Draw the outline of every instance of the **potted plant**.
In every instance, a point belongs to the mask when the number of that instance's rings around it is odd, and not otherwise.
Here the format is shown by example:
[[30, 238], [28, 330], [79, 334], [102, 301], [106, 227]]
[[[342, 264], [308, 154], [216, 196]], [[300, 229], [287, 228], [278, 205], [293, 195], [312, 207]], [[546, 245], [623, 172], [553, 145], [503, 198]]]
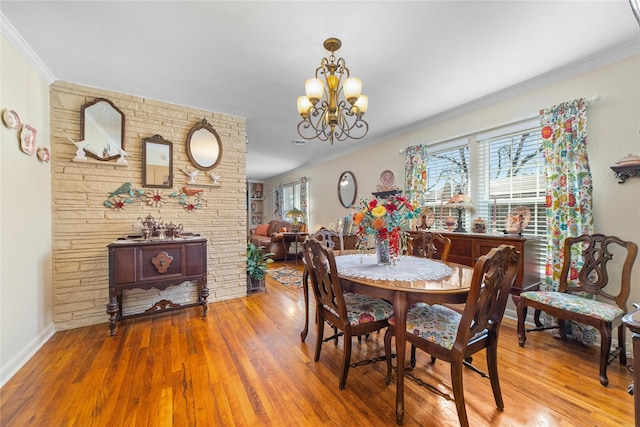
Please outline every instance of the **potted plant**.
[[247, 265], [246, 269], [247, 273], [247, 293], [261, 292], [265, 290], [264, 279], [267, 269], [267, 264], [274, 262], [272, 258], [273, 253], [263, 253], [264, 246], [259, 247], [249, 241], [246, 249], [247, 259]]

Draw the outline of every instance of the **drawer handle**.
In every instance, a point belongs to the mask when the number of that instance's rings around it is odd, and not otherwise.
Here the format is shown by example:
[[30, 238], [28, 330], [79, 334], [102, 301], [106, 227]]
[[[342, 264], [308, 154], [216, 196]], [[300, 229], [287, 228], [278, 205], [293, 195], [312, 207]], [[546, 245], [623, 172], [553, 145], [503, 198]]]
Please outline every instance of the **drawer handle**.
[[158, 253], [155, 257], [151, 259], [152, 264], [154, 265], [158, 273], [165, 273], [168, 269], [173, 261], [173, 257], [168, 254], [169, 253], [163, 251], [163, 252]]

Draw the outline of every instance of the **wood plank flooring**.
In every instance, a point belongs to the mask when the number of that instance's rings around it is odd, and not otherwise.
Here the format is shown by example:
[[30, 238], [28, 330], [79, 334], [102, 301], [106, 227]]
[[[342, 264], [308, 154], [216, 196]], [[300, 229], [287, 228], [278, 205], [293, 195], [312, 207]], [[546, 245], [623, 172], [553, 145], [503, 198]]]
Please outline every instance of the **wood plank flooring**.
[[[342, 344], [325, 343], [319, 363], [313, 361], [315, 326], [304, 343], [299, 340], [305, 312], [301, 289], [289, 289], [269, 280], [266, 293], [210, 305], [208, 318], [202, 318], [198, 307], [145, 318], [133, 319], [118, 324], [116, 336], [110, 338], [108, 323], [56, 333], [44, 347], [0, 390], [0, 426], [20, 426], [395, 426], [395, 380], [388, 386], [384, 386], [385, 362], [350, 369], [346, 390], [337, 390]], [[472, 426], [633, 426], [633, 398], [626, 392], [633, 376], [616, 361], [609, 366], [609, 387], [601, 386], [598, 379], [598, 347], [590, 348], [574, 343], [564, 343], [544, 333], [530, 333], [525, 348], [518, 347], [514, 320], [504, 319], [499, 346], [499, 365], [505, 408], [502, 412], [495, 409], [489, 381], [467, 369], [464, 375], [467, 409]], [[439, 395], [409, 380], [405, 381], [405, 426], [458, 426], [457, 415], [450, 388], [449, 365], [438, 360], [432, 367], [426, 354], [419, 352], [416, 375], [439, 390]], [[383, 353], [383, 333], [353, 344], [353, 361]], [[474, 364], [484, 370], [484, 352], [475, 356]]]

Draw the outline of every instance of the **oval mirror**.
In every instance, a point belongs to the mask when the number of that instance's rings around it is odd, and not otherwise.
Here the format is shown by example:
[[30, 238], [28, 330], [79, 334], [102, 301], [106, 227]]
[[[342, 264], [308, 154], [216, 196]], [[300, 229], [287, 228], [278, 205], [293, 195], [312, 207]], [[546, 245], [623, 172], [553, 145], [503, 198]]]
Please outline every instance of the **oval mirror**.
[[85, 150], [86, 154], [98, 160], [106, 161], [120, 158], [120, 151], [124, 149], [124, 140], [125, 118], [123, 112], [114, 105], [110, 100], [103, 98], [96, 98], [96, 99], [83, 105], [81, 109], [81, 135], [80, 139], [84, 141], [88, 144]]
[[218, 165], [222, 157], [222, 143], [220, 137], [209, 123], [204, 119], [192, 127], [187, 136], [186, 143], [187, 154], [190, 160], [195, 167], [200, 170], [207, 171], [212, 169]]
[[161, 136], [157, 134], [151, 137], [143, 139], [142, 153], [143, 165], [142, 163], [143, 183], [143, 187], [160, 188], [172, 188], [172, 143]]
[[340, 176], [337, 189], [339, 200], [343, 207], [348, 208], [352, 207], [355, 202], [357, 193], [357, 185], [355, 177], [352, 172], [348, 171], [344, 171]]

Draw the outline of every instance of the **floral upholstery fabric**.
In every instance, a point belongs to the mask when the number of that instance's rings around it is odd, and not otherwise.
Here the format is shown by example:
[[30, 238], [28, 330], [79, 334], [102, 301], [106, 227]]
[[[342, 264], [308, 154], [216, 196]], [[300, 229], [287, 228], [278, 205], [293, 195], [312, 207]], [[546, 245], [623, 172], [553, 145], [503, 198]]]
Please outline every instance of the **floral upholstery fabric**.
[[[451, 309], [440, 305], [421, 305], [414, 305], [408, 310], [406, 320], [406, 328], [407, 332], [418, 336], [426, 340], [433, 342], [446, 349], [451, 350], [455, 342], [461, 317], [461, 314]], [[395, 318], [390, 318], [389, 322], [395, 325]]]
[[[365, 295], [355, 293], [345, 292], [344, 297], [348, 317], [351, 325], [355, 326], [360, 324], [369, 323], [390, 318], [394, 314], [392, 305], [382, 299], [370, 297]], [[333, 309], [325, 306], [335, 315], [338, 316]]]
[[623, 315], [625, 311], [614, 305], [585, 298], [574, 294], [557, 292], [546, 292], [530, 291], [521, 293], [520, 297], [545, 304], [553, 307], [595, 318], [607, 321], [612, 321]]

